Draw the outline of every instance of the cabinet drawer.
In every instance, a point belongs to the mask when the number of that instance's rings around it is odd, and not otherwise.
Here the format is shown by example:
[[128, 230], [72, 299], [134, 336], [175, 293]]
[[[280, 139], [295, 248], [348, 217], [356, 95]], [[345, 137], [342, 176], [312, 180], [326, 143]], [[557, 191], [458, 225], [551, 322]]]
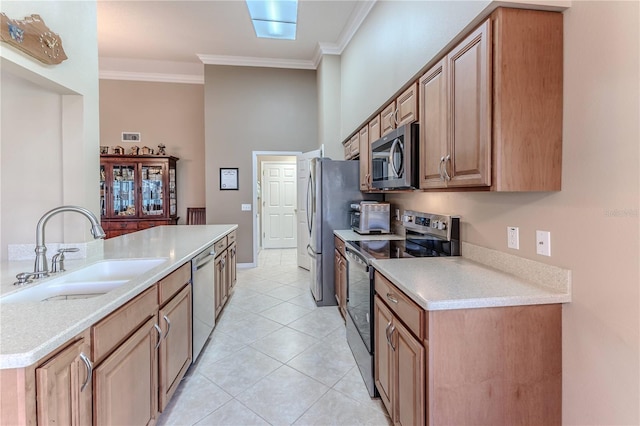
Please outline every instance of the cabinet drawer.
[[236, 231], [234, 230], [227, 235], [227, 239], [228, 245], [230, 245], [234, 242], [236, 241]]
[[97, 364], [114, 349], [119, 345], [143, 323], [155, 314], [158, 298], [156, 285], [154, 285], [95, 325], [91, 327], [92, 343], [92, 358], [95, 364]]
[[159, 221], [153, 220], [155, 221], [139, 221], [138, 224], [138, 230], [148, 229], [149, 228], [157, 226], [166, 225], [168, 224], [168, 222], [163, 220]]
[[134, 231], [138, 229], [138, 225], [136, 221], [125, 221], [117, 222], [104, 222], [101, 224], [105, 230], [134, 230]]
[[424, 319], [426, 312], [408, 297], [380, 273], [375, 271], [375, 291], [379, 296], [389, 307], [400, 320], [420, 339], [426, 338], [426, 332], [425, 328], [426, 323]]
[[214, 248], [216, 253], [216, 257], [220, 255], [226, 249], [227, 245], [227, 237], [225, 236], [219, 240], [214, 243]]
[[159, 281], [158, 288], [159, 304], [162, 305], [169, 301], [184, 285], [190, 282], [191, 276], [191, 263], [188, 262], [163, 279]]
[[345, 251], [345, 243], [339, 237], [335, 236], [334, 239], [335, 249], [339, 251], [342, 255], [342, 256], [346, 256]]

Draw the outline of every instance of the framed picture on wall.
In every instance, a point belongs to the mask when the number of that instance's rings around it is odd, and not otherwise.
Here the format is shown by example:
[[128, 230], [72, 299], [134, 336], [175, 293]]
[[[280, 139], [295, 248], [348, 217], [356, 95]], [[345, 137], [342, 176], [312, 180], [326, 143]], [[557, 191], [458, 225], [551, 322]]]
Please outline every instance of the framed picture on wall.
[[239, 190], [238, 181], [238, 168], [220, 168], [220, 190]]

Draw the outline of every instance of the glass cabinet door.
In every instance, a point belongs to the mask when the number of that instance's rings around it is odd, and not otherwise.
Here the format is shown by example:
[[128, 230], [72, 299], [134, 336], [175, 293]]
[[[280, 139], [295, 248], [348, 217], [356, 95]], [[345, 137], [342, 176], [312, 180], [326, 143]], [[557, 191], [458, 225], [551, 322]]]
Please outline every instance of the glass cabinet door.
[[176, 184], [176, 169], [174, 166], [170, 166], [169, 171], [169, 202], [170, 200], [169, 215], [174, 217], [177, 213], [177, 207]]
[[160, 216], [164, 214], [164, 196], [163, 177], [164, 169], [162, 165], [142, 165], [141, 171], [142, 193], [141, 202], [142, 200], [142, 216]]
[[105, 195], [106, 187], [106, 171], [104, 165], [100, 165], [100, 180], [99, 178], [100, 186], [100, 212], [101, 216], [107, 216], [106, 197], [106, 193]]
[[113, 208], [112, 215], [117, 216], [136, 216], [136, 188], [135, 183], [136, 165], [113, 165], [112, 174], [113, 181], [112, 192], [112, 203]]

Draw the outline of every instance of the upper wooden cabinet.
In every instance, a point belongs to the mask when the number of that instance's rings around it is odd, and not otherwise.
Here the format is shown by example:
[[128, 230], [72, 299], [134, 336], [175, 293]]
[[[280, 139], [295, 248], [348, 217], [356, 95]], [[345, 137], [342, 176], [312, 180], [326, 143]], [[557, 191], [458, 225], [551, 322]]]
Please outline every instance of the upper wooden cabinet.
[[101, 155], [100, 168], [100, 184], [101, 218], [102, 225], [107, 233], [108, 238], [158, 225], [176, 224], [177, 220], [177, 184], [176, 163], [178, 159], [174, 157], [109, 155]]
[[420, 154], [421, 188], [482, 187], [497, 191], [553, 191], [561, 189], [562, 112], [562, 13], [499, 8], [489, 18], [448, 53], [445, 58], [430, 69], [420, 79]]
[[414, 122], [418, 119], [418, 86], [416, 81], [394, 100], [385, 107], [380, 113], [381, 131], [380, 135], [376, 140], [380, 137], [385, 135], [394, 129], [402, 125]]
[[355, 133], [350, 140], [350, 142], [351, 158], [353, 158], [359, 156], [360, 150], [359, 132]]

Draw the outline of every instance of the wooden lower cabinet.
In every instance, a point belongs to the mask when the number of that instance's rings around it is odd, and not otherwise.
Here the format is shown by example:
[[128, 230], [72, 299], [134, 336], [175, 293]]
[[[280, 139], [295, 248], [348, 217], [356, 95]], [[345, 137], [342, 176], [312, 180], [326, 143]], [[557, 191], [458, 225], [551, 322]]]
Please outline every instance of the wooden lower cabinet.
[[375, 355], [374, 374], [376, 386], [383, 402], [392, 420], [394, 425], [425, 425], [425, 361], [425, 351], [420, 341], [411, 334], [385, 304], [380, 297], [376, 296], [374, 304]]
[[228, 256], [226, 250], [216, 257], [215, 262], [215, 311], [216, 319], [221, 312], [228, 299], [229, 294], [229, 290], [227, 266], [227, 262]]
[[89, 338], [82, 337], [54, 356], [36, 369], [36, 393], [37, 423], [51, 425], [90, 425], [92, 421], [92, 391], [90, 362], [88, 358], [90, 351]]
[[229, 293], [231, 293], [237, 282], [237, 246], [235, 242], [229, 244], [228, 251], [229, 262], [228, 269]]
[[157, 351], [160, 335], [157, 328], [155, 315], [147, 321], [94, 370], [94, 420], [96, 425], [146, 425], [155, 423], [158, 411], [157, 401], [158, 397], [158, 374]]
[[347, 288], [347, 262], [345, 258], [338, 249], [334, 249], [334, 274], [335, 292], [335, 296], [338, 306], [339, 311], [343, 319], [346, 319]]
[[172, 397], [190, 365], [192, 360], [192, 318], [191, 287], [187, 284], [184, 289], [159, 310], [158, 318], [161, 325], [163, 338], [159, 348], [159, 411], [163, 412]]
[[[426, 311], [402, 298], [408, 297], [376, 271], [375, 281], [376, 295], [374, 301], [374, 374], [376, 387], [394, 425], [560, 425], [562, 420], [562, 304], [495, 307]], [[421, 316], [415, 317], [415, 308], [421, 309]]]

